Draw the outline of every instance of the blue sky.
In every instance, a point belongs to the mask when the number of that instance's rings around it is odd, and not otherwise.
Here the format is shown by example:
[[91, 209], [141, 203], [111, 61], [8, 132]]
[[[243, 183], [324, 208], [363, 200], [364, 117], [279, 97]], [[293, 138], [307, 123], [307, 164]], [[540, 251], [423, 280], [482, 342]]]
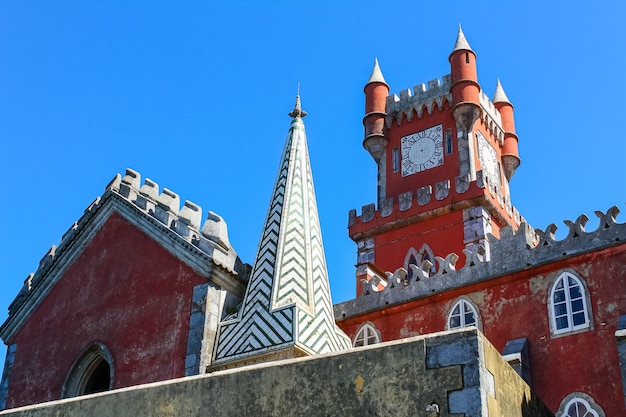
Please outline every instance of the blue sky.
[[376, 165], [362, 146], [363, 89], [376, 56], [393, 93], [449, 73], [448, 57], [460, 22], [477, 57], [479, 80], [485, 92], [492, 97], [498, 76], [514, 106], [522, 163], [511, 182], [512, 202], [534, 227], [543, 229], [552, 222], [562, 225], [556, 236], [565, 236], [563, 221], [587, 213], [591, 230], [598, 224], [592, 212], [616, 205], [624, 211], [626, 136], [621, 125], [626, 113], [626, 7], [624, 2], [473, 2], [378, 2], [368, 1], [322, 2], [186, 1], [174, 2], [106, 1], [0, 1], [0, 168], [3, 179], [0, 209], [5, 228], [0, 243], [0, 321], [4, 321], [8, 305], [51, 245], [55, 245], [116, 173], [130, 167], [189, 200], [221, 215], [229, 224], [230, 240], [244, 261], [252, 263], [262, 228], [299, 81], [303, 107], [309, 114], [305, 121], [334, 302], [354, 297], [356, 246], [347, 236], [347, 211], [375, 201]]

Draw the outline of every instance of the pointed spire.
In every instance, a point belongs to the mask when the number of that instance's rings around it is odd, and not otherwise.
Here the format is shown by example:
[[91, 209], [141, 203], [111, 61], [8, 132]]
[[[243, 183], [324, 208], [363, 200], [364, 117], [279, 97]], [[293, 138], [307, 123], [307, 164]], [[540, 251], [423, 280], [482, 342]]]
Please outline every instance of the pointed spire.
[[494, 95], [492, 101], [494, 103], [507, 103], [511, 104], [502, 86], [499, 78], [498, 77], [496, 87]]
[[306, 116], [307, 112], [303, 110], [302, 110], [301, 106], [300, 91], [300, 84], [298, 81], [298, 91], [296, 97], [295, 105], [294, 108], [288, 115], [293, 118], [298, 118], [296, 117], [302, 118]]
[[465, 37], [460, 23], [459, 26], [456, 42], [455, 44], [452, 52], [459, 50], [468, 50], [473, 52], [473, 51]]
[[289, 131], [281, 159], [260, 242], [246, 292], [237, 318], [229, 318], [220, 324], [211, 369], [218, 369], [250, 363], [345, 350], [351, 346], [350, 340], [335, 324], [328, 277], [305, 131], [298, 94]]
[[373, 69], [367, 84], [375, 82], [383, 83], [383, 84], [387, 85], [387, 84], [384, 78], [377, 59], [376, 57]]

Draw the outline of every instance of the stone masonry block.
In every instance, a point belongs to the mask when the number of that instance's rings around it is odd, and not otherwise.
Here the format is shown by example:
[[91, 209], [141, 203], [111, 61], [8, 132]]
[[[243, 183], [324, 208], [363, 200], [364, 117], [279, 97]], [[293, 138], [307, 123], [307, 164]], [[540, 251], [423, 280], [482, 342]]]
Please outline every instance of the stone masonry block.
[[431, 198], [432, 192], [432, 188], [429, 184], [429, 186], [425, 186], [418, 189], [417, 192], [418, 205], [423, 206], [429, 203]]
[[445, 180], [435, 184], [435, 196], [437, 200], [442, 200], [446, 198], [448, 196], [450, 188], [450, 182], [449, 180]]
[[356, 219], [356, 211], [355, 209], [351, 209], [349, 212], [348, 217], [348, 227], [351, 227], [354, 223]]
[[392, 214], [393, 210], [393, 197], [383, 199], [380, 203], [380, 212], [382, 217], [387, 217]]
[[470, 181], [470, 177], [469, 172], [468, 174], [461, 176], [456, 177], [455, 182], [455, 189], [457, 193], [465, 193], [469, 188]]
[[373, 203], [362, 207], [362, 213], [361, 220], [364, 222], [368, 222], [372, 220], [373, 220], [375, 212], [375, 206]]
[[432, 368], [471, 363], [478, 354], [478, 343], [474, 340], [469, 340], [459, 337], [455, 340], [453, 335], [448, 339], [439, 344], [427, 346], [427, 354], [426, 363], [428, 368]]
[[399, 207], [400, 211], [405, 211], [411, 208], [412, 204], [413, 193], [410, 191], [399, 195]]

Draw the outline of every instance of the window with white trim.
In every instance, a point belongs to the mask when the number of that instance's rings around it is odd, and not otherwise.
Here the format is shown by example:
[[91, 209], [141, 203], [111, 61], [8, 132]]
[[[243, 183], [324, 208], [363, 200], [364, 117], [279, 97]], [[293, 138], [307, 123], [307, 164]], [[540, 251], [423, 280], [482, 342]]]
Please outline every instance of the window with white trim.
[[104, 344], [96, 342], [86, 349], [80, 357], [74, 364], [67, 377], [62, 390], [62, 397], [66, 398], [106, 391], [113, 388], [113, 359], [111, 354]]
[[464, 328], [465, 327], [474, 326], [479, 327], [479, 317], [476, 309], [469, 301], [464, 298], [460, 298], [454, 305], [451, 310], [447, 321], [448, 325], [448, 329]]
[[578, 330], [588, 328], [590, 324], [587, 300], [587, 291], [582, 281], [572, 273], [564, 272], [554, 282], [551, 289], [549, 302], [550, 306], [549, 310], [552, 330], [554, 334], [559, 334]]
[[558, 417], [606, 417], [605, 413], [599, 405], [594, 401], [592, 397], [584, 393], [578, 392], [574, 392], [565, 397], [555, 415]]
[[380, 343], [381, 339], [380, 334], [376, 328], [372, 323], [368, 322], [362, 325], [357, 332], [353, 342], [353, 347], [356, 347], [372, 345], [378, 343]]

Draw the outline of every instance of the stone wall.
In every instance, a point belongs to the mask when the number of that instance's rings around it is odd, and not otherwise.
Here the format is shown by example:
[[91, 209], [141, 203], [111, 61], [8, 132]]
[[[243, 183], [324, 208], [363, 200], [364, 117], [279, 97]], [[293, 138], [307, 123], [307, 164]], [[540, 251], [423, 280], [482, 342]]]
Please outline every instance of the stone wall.
[[390, 342], [345, 352], [263, 364], [130, 388], [73, 399], [63, 400], [0, 412], [3, 417], [84, 417], [131, 415], [169, 416], [343, 416], [458, 416], [523, 417], [552, 415], [533, 395], [525, 383], [476, 329], [467, 329]]

